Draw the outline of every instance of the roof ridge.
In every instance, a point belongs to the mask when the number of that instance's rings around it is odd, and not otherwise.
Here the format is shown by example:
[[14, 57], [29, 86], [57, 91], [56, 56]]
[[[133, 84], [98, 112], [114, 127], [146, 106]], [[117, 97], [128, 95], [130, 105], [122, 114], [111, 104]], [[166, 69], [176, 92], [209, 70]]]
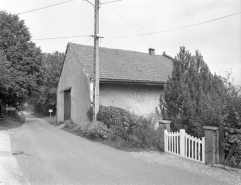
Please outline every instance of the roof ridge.
[[[98, 47], [102, 49], [115, 50], [128, 52], [137, 53], [148, 55], [150, 54], [148, 53], [138, 51], [130, 50], [122, 49], [112, 48], [102, 47]], [[94, 46], [80, 44], [72, 43], [73, 42], [68, 42], [67, 46], [68, 45], [75, 45], [80, 46], [89, 47], [93, 48]], [[157, 54], [153, 55], [156, 56], [160, 56], [165, 57], [165, 56]]]
[[[165, 82], [170, 74], [171, 76], [172, 66], [172, 60], [165, 56], [161, 55], [150, 56], [149, 53], [119, 49], [100, 47], [104, 51], [100, 53], [100, 79], [118, 80], [127, 81], [140, 81]], [[93, 54], [93, 46], [77, 44], [69, 42], [67, 46], [71, 49], [76, 56], [77, 60], [88, 75], [90, 79], [93, 78], [93, 65], [94, 61]]]

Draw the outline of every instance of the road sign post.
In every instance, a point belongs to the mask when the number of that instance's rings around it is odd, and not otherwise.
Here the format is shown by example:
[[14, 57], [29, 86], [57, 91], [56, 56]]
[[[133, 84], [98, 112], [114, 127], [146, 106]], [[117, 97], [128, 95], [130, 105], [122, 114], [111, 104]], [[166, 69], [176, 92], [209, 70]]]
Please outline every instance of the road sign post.
[[51, 114], [53, 111], [51, 108], [49, 111], [50, 115], [50, 119], [51, 118]]

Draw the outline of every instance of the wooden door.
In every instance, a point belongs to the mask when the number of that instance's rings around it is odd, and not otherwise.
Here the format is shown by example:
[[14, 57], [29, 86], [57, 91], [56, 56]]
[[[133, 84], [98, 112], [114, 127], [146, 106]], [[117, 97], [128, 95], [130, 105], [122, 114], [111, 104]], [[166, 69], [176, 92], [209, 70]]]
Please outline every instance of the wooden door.
[[71, 90], [68, 90], [64, 91], [64, 121], [67, 120], [71, 119]]

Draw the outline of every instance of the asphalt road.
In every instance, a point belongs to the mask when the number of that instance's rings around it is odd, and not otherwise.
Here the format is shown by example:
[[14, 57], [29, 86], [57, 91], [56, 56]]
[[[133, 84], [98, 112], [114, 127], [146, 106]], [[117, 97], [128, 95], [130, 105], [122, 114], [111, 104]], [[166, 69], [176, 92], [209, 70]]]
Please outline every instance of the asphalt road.
[[[148, 162], [140, 157], [133, 157], [133, 153], [117, 150], [108, 146], [90, 141], [84, 138], [71, 134], [51, 125], [43, 120], [33, 117], [27, 119], [24, 125], [10, 131], [11, 143], [12, 151], [17, 160], [17, 164], [23, 175], [28, 180], [29, 184], [58, 184], [69, 185], [74, 184], [78, 185], [83, 184], [142, 184], [147, 185], [151, 184], [166, 185], [186, 185], [190, 184], [199, 185], [204, 185], [216, 184], [220, 185], [228, 183], [208, 175], [173, 165], [168, 165], [165, 163]], [[161, 156], [162, 154], [156, 154]]]

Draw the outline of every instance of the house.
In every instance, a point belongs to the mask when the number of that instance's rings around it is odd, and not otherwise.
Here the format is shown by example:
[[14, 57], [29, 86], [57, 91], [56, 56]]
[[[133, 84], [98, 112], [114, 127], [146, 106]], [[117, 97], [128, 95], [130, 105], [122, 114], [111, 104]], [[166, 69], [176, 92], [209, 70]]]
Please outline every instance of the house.
[[[100, 105], [120, 107], [140, 115], [148, 114], [154, 112], [156, 107], [158, 107], [160, 94], [162, 93], [164, 85], [172, 71], [172, 61], [167, 57], [160, 55], [155, 55], [155, 50], [150, 48], [148, 53], [144, 53], [132, 51], [104, 48], [100, 48]], [[71, 118], [75, 123], [80, 124], [87, 119], [86, 114], [91, 105], [93, 90], [93, 64], [94, 58], [93, 56], [94, 48], [90, 46], [68, 43], [66, 51], [64, 63], [57, 90], [57, 121], [63, 121]]]

